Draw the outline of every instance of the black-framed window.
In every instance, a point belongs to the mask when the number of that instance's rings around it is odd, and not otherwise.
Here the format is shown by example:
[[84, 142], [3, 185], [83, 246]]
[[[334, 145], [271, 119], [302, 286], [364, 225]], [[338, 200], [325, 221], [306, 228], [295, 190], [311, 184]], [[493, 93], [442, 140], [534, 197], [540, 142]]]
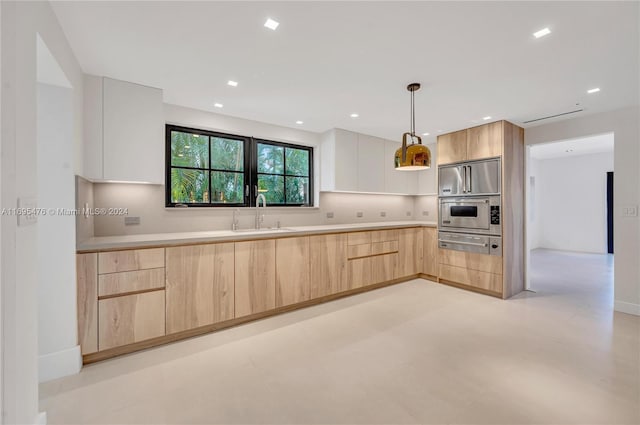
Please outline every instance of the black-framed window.
[[264, 194], [268, 206], [313, 206], [313, 151], [311, 147], [303, 146], [171, 125], [166, 125], [166, 206], [221, 207], [255, 206], [255, 201], [258, 194]]

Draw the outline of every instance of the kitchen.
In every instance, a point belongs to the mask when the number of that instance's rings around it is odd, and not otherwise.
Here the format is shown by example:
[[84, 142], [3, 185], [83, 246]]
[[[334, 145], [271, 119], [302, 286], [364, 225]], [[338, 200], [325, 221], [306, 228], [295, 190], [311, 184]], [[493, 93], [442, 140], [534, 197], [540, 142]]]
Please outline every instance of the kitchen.
[[[512, 323], [517, 316], [583, 317], [569, 302], [555, 309], [527, 290], [524, 146], [609, 131], [615, 133], [616, 205], [626, 208], [638, 204], [638, 182], [637, 73], [637, 3], [554, 5], [479, 4], [463, 6], [494, 24], [509, 15], [519, 23], [487, 31], [486, 40], [516, 52], [520, 65], [492, 50], [485, 59], [468, 41], [480, 24], [471, 20], [463, 31], [448, 30], [449, 46], [433, 46], [413, 71], [390, 65], [401, 55], [390, 46], [416, 46], [418, 33], [435, 40], [460, 11], [442, 4], [416, 3], [408, 13], [386, 4], [292, 5], [141, 3], [12, 3], [2, 4], [3, 150], [9, 153], [2, 166], [3, 206], [67, 207], [88, 213], [66, 218], [37, 217], [36, 223], [3, 216], [3, 346], [18, 348], [3, 355], [3, 391], [7, 423], [44, 421], [89, 423], [103, 417], [112, 422], [297, 422], [426, 422], [469, 422], [473, 414], [486, 415], [484, 421], [526, 421], [515, 406], [542, 422], [607, 420], [615, 409], [621, 422], [636, 420], [626, 404], [634, 392], [580, 415], [557, 406], [547, 415], [535, 416], [511, 390], [508, 376], [527, 378], [519, 366], [540, 367], [524, 350], [538, 336], [532, 323]], [[637, 217], [616, 216], [615, 299], [593, 315], [614, 318], [609, 333], [630, 335], [638, 325]], [[200, 368], [251, 393], [220, 395], [216, 413], [197, 407], [204, 395], [190, 389], [182, 400], [176, 392], [190, 386], [222, 391], [215, 383], [204, 384], [187, 362], [194, 355]], [[608, 393], [583, 391], [558, 377], [607, 378], [606, 370], [584, 375], [550, 359], [540, 374], [583, 402], [602, 400]], [[414, 382], [409, 387], [425, 397], [413, 400], [407, 388], [394, 397], [384, 386], [395, 387], [393, 377], [375, 370], [375, 360], [390, 362], [389, 370], [407, 378], [432, 374], [439, 387]], [[46, 118], [58, 113], [69, 125], [57, 151], [43, 154], [39, 144]], [[45, 86], [62, 73], [67, 91], [65, 107], [38, 114]], [[468, 349], [495, 376], [488, 393], [475, 385], [490, 377], [463, 366], [462, 375], [453, 374]], [[616, 66], [597, 66], [596, 54], [583, 47], [573, 52], [580, 66], [566, 59], [576, 36], [604, 39], [596, 51]], [[124, 388], [135, 388], [165, 372], [167, 387], [142, 398]], [[326, 376], [305, 372], [303, 359], [312, 354], [294, 344], [298, 338], [327, 356], [313, 358]], [[35, 157], [67, 182], [64, 205], [60, 186], [45, 190], [55, 174], [38, 172], [26, 159]], [[442, 353], [400, 337], [405, 332], [424, 333], [446, 348]], [[330, 388], [345, 398], [332, 415], [317, 410], [334, 404], [321, 393]], [[126, 393], [123, 399], [111, 390], [105, 410], [92, 411], [106, 384]], [[534, 64], [551, 59], [558, 64], [556, 75], [530, 73]], [[466, 52], [476, 70], [450, 66], [454, 52]], [[419, 356], [442, 360], [443, 354], [455, 360], [440, 373], [435, 363], [415, 364]], [[548, 402], [533, 378], [525, 393], [541, 406]], [[222, 61], [197, 54], [207, 48], [202, 35], [212, 39]], [[286, 409], [268, 393], [295, 398], [300, 409]], [[65, 222], [65, 249], [55, 249], [60, 239], [45, 239]], [[638, 350], [632, 336], [618, 354], [627, 360]], [[547, 336], [554, 341], [572, 330], [570, 321]], [[385, 18], [390, 24], [380, 35], [366, 27]], [[429, 169], [398, 172], [408, 159]], [[506, 399], [504, 409], [490, 409], [493, 394]], [[336, 33], [321, 32], [322, 17], [334, 23]], [[226, 24], [207, 28], [209, 18], [224, 15]], [[244, 30], [234, 39], [221, 42], [234, 25]], [[418, 27], [426, 16], [439, 16], [441, 23]], [[524, 122], [581, 109], [571, 114], [528, 124]], [[589, 32], [595, 22], [608, 25], [608, 31]], [[342, 373], [352, 381], [340, 384], [329, 379]], [[377, 67], [379, 53], [386, 51], [387, 66]], [[190, 25], [168, 26], [177, 15]], [[556, 90], [543, 96], [542, 85], [551, 83]], [[510, 350], [500, 368], [491, 362]], [[406, 151], [401, 147], [402, 133], [410, 133]], [[310, 391], [321, 400], [316, 403], [299, 392]], [[44, 193], [53, 195], [55, 205], [44, 204]], [[235, 152], [219, 163], [221, 149]], [[448, 387], [466, 397], [444, 396]], [[451, 410], [430, 405], [441, 398]], [[287, 60], [293, 50], [305, 60]], [[246, 387], [263, 379], [255, 393]], [[236, 375], [222, 373], [224, 362]], [[39, 248], [39, 261], [27, 254]], [[260, 403], [281, 406], [273, 412]], [[15, 93], [29, 94], [22, 104]], [[603, 92], [586, 93], [598, 84]], [[303, 378], [319, 387], [300, 385]], [[170, 51], [176, 60], [162, 62]], [[151, 9], [157, 18], [143, 19]], [[459, 315], [475, 311], [467, 321]]]

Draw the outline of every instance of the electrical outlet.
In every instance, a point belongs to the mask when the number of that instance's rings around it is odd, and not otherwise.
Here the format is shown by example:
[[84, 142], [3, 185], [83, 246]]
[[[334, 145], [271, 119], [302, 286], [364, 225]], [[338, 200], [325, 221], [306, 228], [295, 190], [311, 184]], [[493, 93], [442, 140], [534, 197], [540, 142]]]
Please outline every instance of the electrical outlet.
[[638, 215], [638, 206], [632, 206], [634, 205], [630, 206], [627, 206], [623, 207], [623, 216], [626, 217], [637, 217]]
[[380, 214], [381, 217], [386, 217], [386, 213], [385, 211], [381, 211]]
[[327, 212], [326, 215], [326, 217], [330, 219], [333, 218], [334, 218], [334, 212]]
[[359, 211], [356, 213], [356, 217], [361, 218], [363, 217], [363, 212]]
[[409, 217], [412, 215], [411, 211], [406, 211], [406, 216]]
[[139, 225], [141, 220], [139, 216], [126, 216], [124, 219], [125, 225]]
[[425, 216], [429, 216], [429, 211], [422, 211], [422, 215]]

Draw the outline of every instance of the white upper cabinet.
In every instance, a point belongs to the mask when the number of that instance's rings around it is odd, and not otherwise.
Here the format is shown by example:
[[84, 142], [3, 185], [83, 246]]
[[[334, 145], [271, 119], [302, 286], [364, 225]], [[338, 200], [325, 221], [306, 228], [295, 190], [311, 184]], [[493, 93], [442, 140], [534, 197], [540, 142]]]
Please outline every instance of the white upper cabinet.
[[416, 195], [418, 188], [419, 172], [396, 171], [394, 164], [394, 157], [396, 149], [400, 147], [400, 143], [375, 137], [338, 129], [332, 129], [322, 135], [321, 148], [321, 191], [339, 191], [402, 194]]
[[358, 166], [358, 191], [363, 192], [368, 192], [385, 193], [385, 140], [371, 136], [358, 134], [358, 154], [357, 158]]
[[85, 140], [84, 171], [85, 177], [94, 180], [107, 180], [164, 184], [164, 160], [165, 144], [162, 90], [122, 81], [92, 76], [85, 76], [84, 105], [85, 116], [84, 127]]

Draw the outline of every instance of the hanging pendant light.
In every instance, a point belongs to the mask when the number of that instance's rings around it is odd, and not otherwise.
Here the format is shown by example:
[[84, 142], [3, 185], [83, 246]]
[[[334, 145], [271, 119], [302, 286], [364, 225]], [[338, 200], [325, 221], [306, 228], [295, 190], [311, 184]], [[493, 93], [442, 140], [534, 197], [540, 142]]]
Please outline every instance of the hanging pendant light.
[[[402, 147], [398, 149], [395, 153], [394, 161], [396, 170], [407, 171], [415, 171], [429, 169], [431, 164], [431, 152], [426, 146], [422, 144], [421, 138], [415, 134], [415, 104], [414, 97], [415, 91], [420, 89], [420, 83], [412, 83], [407, 86], [407, 90], [411, 91], [411, 131], [403, 133], [402, 140]], [[410, 144], [407, 143], [410, 138]]]

